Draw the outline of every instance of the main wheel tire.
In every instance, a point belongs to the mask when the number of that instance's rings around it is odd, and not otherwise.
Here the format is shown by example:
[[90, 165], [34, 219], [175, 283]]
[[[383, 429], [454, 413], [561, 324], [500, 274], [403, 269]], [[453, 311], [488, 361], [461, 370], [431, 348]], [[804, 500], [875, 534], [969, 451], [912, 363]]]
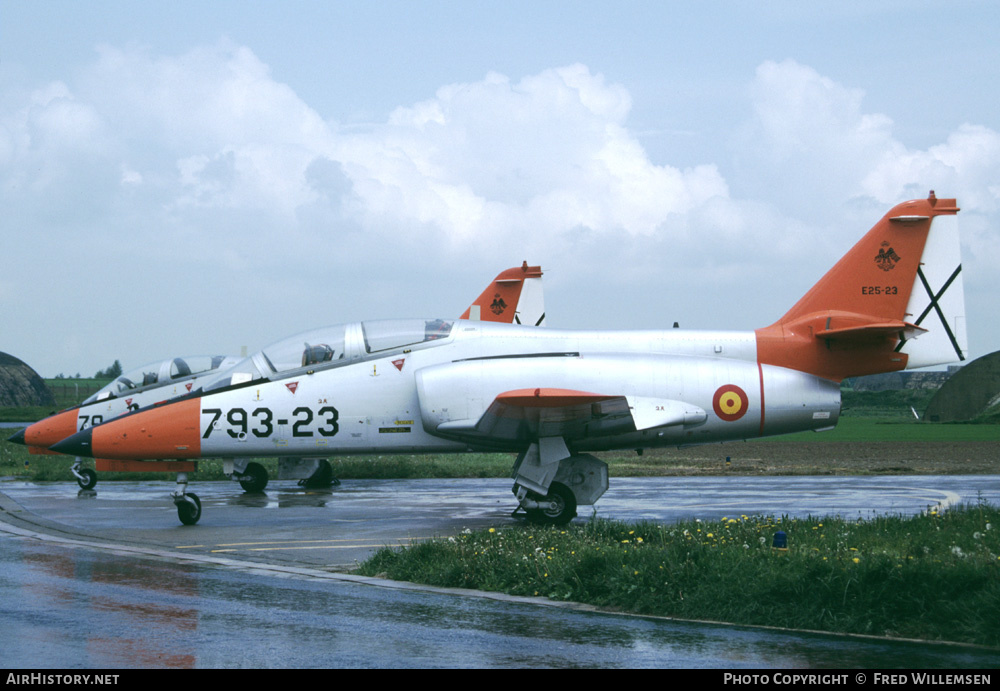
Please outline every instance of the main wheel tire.
[[188, 492], [185, 496], [194, 502], [182, 501], [177, 504], [178, 517], [182, 524], [187, 525], [193, 525], [197, 523], [201, 516], [202, 508], [199, 497], [196, 494]]
[[561, 483], [554, 482], [550, 485], [548, 494], [537, 501], [544, 501], [553, 503], [552, 508], [526, 510], [528, 519], [531, 523], [550, 525], [567, 525], [577, 514], [577, 505], [575, 495], [569, 487]]
[[97, 474], [93, 469], [87, 468], [82, 468], [78, 471], [84, 478], [77, 478], [77, 481], [81, 489], [88, 490], [92, 489], [96, 485], [97, 479]]
[[269, 479], [267, 471], [263, 466], [257, 463], [249, 463], [246, 468], [239, 482], [245, 492], [254, 493], [262, 492], [267, 486]]

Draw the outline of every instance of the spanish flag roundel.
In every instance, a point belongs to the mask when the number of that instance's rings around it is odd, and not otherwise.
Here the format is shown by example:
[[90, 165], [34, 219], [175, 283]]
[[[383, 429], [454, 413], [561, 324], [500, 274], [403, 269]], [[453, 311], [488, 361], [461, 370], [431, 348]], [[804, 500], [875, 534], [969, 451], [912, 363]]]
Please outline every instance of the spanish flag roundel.
[[713, 408], [716, 415], [724, 421], [731, 422], [740, 419], [747, 411], [749, 404], [748, 397], [744, 390], [735, 385], [726, 385], [719, 388], [713, 396]]

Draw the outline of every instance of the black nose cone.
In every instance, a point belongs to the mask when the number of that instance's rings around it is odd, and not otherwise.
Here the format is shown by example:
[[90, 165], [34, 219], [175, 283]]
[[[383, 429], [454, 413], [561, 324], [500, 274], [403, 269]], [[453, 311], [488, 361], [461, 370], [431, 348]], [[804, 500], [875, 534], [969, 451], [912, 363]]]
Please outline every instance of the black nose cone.
[[13, 435], [9, 437], [7, 441], [23, 445], [25, 444], [25, 430], [22, 429]]
[[92, 456], [92, 433], [93, 427], [78, 432], [50, 447], [51, 451], [72, 456], [83, 456], [88, 457]]

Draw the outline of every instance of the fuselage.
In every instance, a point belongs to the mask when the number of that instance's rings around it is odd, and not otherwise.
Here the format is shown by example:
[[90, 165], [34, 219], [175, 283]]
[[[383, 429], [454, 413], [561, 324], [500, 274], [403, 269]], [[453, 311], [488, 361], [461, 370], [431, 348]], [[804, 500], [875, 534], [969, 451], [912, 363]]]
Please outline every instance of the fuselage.
[[[657, 331], [595, 331], [547, 329], [467, 321], [409, 320], [402, 322], [364, 322], [333, 327], [320, 345], [315, 331], [309, 339], [288, 339], [284, 346], [251, 357], [271, 371], [266, 379], [239, 382], [240, 376], [225, 380], [225, 386], [150, 410], [129, 415], [94, 429], [93, 456], [133, 459], [272, 456], [309, 456], [383, 453], [458, 452], [487, 449], [519, 450], [527, 445], [523, 438], [483, 435], [475, 430], [475, 424], [501, 393], [522, 389], [565, 389], [611, 396], [625, 396], [686, 409], [682, 418], [643, 430], [632, 424], [588, 434], [587, 429], [566, 441], [574, 451], [712, 443], [832, 427], [840, 414], [839, 384], [805, 373], [758, 362], [754, 332], [661, 330]], [[324, 347], [326, 356], [313, 358]]]

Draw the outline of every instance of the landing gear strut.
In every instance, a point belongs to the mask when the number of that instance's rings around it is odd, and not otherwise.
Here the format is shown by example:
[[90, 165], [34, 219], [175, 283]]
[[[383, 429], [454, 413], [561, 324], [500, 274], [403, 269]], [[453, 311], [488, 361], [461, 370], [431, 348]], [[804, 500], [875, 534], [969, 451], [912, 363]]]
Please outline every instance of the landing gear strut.
[[92, 469], [82, 467], [82, 462], [80, 457], [76, 457], [74, 464], [71, 467], [71, 471], [76, 478], [79, 485], [83, 490], [90, 490], [96, 485], [97, 479], [97, 473]]
[[549, 437], [541, 439], [519, 455], [512, 472], [515, 483], [512, 489], [519, 502], [519, 510], [523, 510], [531, 523], [564, 525], [577, 516], [577, 505], [593, 505], [608, 488], [607, 464], [588, 454], [571, 455], [562, 438]]
[[269, 477], [266, 469], [260, 463], [248, 463], [242, 475], [238, 478], [241, 486], [247, 493], [256, 493], [263, 492], [268, 483]]
[[193, 525], [197, 523], [200, 518], [202, 510], [201, 502], [198, 496], [192, 492], [185, 492], [188, 482], [186, 473], [178, 473], [177, 482], [178, 490], [172, 493], [171, 496], [177, 508], [179, 521], [185, 525]]

